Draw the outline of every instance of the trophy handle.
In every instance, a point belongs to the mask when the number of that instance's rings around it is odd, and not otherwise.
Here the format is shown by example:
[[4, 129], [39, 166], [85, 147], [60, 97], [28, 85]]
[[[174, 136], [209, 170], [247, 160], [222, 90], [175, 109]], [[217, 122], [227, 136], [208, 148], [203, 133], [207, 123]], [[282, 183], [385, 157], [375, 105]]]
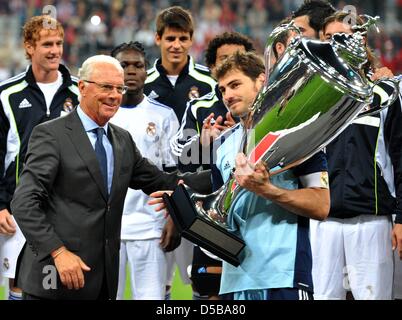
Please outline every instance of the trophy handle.
[[[375, 107], [359, 113], [357, 117], [355, 118], [359, 118], [370, 115], [374, 115], [380, 112], [384, 109], [388, 107], [395, 102], [395, 101], [399, 95], [399, 81], [395, 79], [387, 79], [387, 83], [388, 81], [394, 88], [393, 92], [390, 97], [387, 101]], [[375, 81], [372, 87], [372, 93], [373, 91], [375, 86], [377, 85], [385, 79], [380, 79]]]

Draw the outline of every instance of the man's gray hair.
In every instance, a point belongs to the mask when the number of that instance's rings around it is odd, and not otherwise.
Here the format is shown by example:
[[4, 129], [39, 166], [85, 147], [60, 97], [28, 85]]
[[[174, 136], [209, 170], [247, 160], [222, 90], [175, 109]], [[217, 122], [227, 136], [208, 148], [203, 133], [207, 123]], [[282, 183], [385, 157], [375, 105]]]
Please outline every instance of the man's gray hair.
[[90, 57], [85, 60], [82, 65], [78, 72], [78, 75], [79, 79], [84, 80], [89, 80], [90, 77], [93, 71], [96, 64], [101, 63], [107, 63], [113, 65], [120, 71], [124, 74], [124, 70], [121, 66], [119, 61], [113, 57], [106, 55], [97, 55]]

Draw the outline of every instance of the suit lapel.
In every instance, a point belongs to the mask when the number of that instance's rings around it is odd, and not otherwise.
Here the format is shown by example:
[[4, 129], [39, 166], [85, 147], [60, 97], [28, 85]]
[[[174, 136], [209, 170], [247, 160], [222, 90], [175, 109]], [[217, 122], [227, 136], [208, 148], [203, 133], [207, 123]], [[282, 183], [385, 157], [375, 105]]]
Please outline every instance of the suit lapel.
[[122, 162], [123, 151], [121, 143], [120, 144], [119, 134], [112, 124], [109, 123], [108, 132], [108, 137], [111, 143], [113, 148], [114, 162], [114, 166], [112, 183], [111, 188], [110, 196], [111, 198], [118, 182], [119, 175]]
[[104, 182], [94, 150], [91, 144], [76, 110], [74, 110], [70, 115], [66, 117], [66, 125], [67, 131], [78, 153], [86, 165], [91, 175], [98, 187], [100, 192], [107, 203], [108, 198]]

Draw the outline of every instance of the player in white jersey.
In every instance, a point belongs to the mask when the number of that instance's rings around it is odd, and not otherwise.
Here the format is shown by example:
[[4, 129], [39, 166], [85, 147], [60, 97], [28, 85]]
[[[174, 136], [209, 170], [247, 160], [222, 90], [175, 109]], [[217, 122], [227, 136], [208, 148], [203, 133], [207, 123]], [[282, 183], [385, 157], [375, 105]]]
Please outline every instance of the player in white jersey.
[[[125, 200], [122, 221], [119, 284], [118, 288], [117, 299], [123, 299], [126, 279], [126, 267], [128, 262], [131, 274], [131, 286], [133, 298], [137, 300], [152, 299], [164, 300], [165, 298], [168, 269], [167, 251], [173, 250], [177, 246], [179, 238], [175, 232], [172, 220], [166, 220], [164, 216], [156, 212], [153, 207], [147, 204], [149, 197], [140, 190], [129, 189]], [[119, 60], [125, 72], [125, 84], [129, 87], [128, 92], [124, 95], [122, 104], [115, 116], [111, 120], [111, 122], [122, 127], [131, 133], [132, 137], [143, 156], [149, 159], [161, 169], [174, 168], [176, 164], [170, 152], [169, 141], [178, 129], [179, 125], [177, 117], [172, 109], [144, 95], [143, 90], [146, 77], [146, 66], [145, 53], [142, 45], [137, 42], [123, 43], [112, 51], [112, 56]]]

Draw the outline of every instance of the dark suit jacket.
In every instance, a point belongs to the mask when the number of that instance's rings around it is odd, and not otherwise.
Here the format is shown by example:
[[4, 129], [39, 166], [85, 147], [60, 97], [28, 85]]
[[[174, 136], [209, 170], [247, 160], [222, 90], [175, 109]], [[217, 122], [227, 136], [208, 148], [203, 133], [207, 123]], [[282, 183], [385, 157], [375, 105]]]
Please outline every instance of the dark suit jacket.
[[[39, 297], [53, 299], [96, 299], [99, 294], [104, 273], [106, 276], [110, 299], [116, 296], [118, 276], [121, 220], [124, 201], [128, 187], [142, 190], [148, 194], [153, 191], [171, 189], [177, 184], [178, 178], [176, 174], [165, 174], [141, 156], [128, 132], [110, 123], [108, 135], [113, 147], [114, 159], [114, 173], [110, 197], [106, 192], [95, 153], [76, 111], [72, 111], [68, 116], [44, 123], [34, 129], [29, 143], [25, 166], [23, 171], [11, 205], [15, 218], [28, 242], [20, 257], [20, 263], [17, 283], [25, 292]], [[76, 254], [90, 267], [91, 271], [85, 273], [85, 287], [79, 290], [69, 290], [62, 285], [57, 274], [57, 289], [47, 289], [51, 282], [49, 266], [55, 266], [49, 253], [63, 245]]]

